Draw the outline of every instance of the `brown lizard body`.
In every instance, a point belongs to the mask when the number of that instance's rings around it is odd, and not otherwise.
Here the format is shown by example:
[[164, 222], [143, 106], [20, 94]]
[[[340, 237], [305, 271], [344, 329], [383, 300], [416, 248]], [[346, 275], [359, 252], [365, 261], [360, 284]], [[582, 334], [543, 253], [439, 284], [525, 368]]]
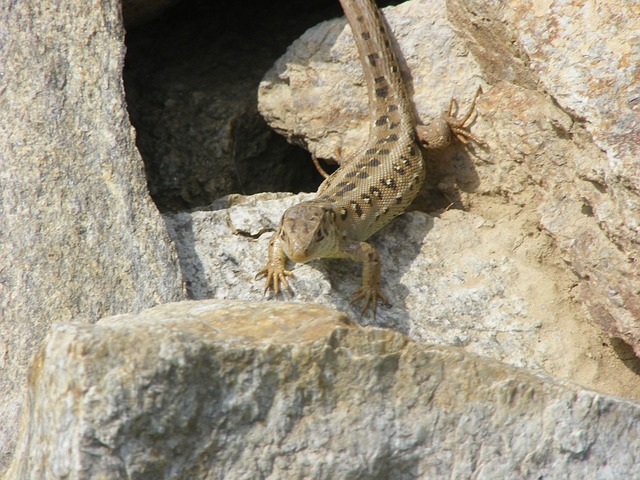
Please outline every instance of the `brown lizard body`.
[[281, 284], [290, 290], [286, 277], [293, 274], [285, 268], [286, 257], [296, 262], [304, 262], [318, 258], [346, 258], [363, 263], [362, 286], [354, 292], [353, 301], [364, 300], [363, 312], [370, 306], [375, 314], [378, 301], [387, 302], [380, 288], [380, 260], [377, 251], [365, 241], [407, 208], [417, 194], [424, 180], [425, 170], [418, 139], [428, 148], [441, 148], [449, 144], [454, 135], [466, 144], [466, 138], [476, 139], [463, 128], [475, 105], [475, 99], [469, 111], [461, 121], [451, 117], [451, 104], [447, 117], [436, 120], [427, 126], [417, 125], [385, 24], [373, 0], [340, 0], [352, 30], [362, 64], [368, 92], [371, 121], [369, 139], [361, 149], [340, 162], [341, 166], [320, 185], [315, 199], [297, 204], [284, 211], [279, 228], [269, 241], [269, 261], [257, 274], [266, 276], [265, 292], [272, 288], [277, 296]]

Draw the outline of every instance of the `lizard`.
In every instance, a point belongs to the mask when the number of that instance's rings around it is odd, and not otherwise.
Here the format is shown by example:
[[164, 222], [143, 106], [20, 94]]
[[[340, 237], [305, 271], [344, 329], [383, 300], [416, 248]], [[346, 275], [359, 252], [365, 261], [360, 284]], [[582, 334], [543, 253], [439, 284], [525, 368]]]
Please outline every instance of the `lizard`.
[[385, 22], [374, 0], [340, 0], [355, 40], [367, 87], [371, 120], [368, 140], [357, 152], [342, 159], [338, 154], [340, 167], [322, 182], [314, 199], [299, 203], [287, 209], [282, 216], [279, 226], [269, 241], [267, 263], [255, 276], [266, 276], [265, 294], [271, 289], [277, 297], [282, 286], [292, 293], [287, 277], [294, 277], [293, 272], [286, 269], [286, 259], [301, 263], [318, 258], [346, 258], [362, 263], [362, 284], [353, 294], [351, 303], [363, 301], [361, 316], [370, 307], [375, 318], [378, 302], [389, 305], [381, 287], [381, 265], [379, 253], [366, 240], [405, 210], [420, 190], [425, 177], [425, 167], [420, 144], [428, 149], [442, 149], [451, 143], [454, 136], [466, 145], [469, 140], [482, 143], [464, 127], [475, 107], [476, 97], [482, 92], [479, 88], [467, 113], [460, 120], [452, 116], [453, 98], [450, 102], [448, 113], [424, 125], [416, 123], [413, 111]]

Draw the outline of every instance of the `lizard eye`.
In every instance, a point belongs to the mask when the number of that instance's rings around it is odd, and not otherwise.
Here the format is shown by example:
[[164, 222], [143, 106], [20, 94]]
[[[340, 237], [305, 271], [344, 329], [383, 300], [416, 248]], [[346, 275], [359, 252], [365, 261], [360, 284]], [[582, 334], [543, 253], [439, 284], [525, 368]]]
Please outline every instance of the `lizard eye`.
[[319, 240], [323, 238], [324, 238], [324, 233], [323, 231], [319, 229], [316, 234], [317, 239], [319, 239]]

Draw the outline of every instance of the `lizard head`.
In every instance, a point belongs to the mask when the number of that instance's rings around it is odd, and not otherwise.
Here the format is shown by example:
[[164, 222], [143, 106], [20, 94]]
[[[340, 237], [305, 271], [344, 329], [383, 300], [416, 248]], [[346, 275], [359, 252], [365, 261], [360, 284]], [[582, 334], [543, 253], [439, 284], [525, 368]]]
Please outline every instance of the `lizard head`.
[[303, 263], [315, 258], [330, 256], [331, 252], [335, 249], [335, 213], [332, 209], [310, 203], [304, 202], [288, 208], [283, 215], [279, 230], [279, 236], [282, 241], [283, 250], [290, 259], [296, 262]]

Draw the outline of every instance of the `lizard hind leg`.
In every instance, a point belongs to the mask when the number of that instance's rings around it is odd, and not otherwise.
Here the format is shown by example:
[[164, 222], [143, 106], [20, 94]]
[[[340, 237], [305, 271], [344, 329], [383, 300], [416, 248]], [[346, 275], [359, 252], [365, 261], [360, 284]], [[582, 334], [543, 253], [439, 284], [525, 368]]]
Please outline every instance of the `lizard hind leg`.
[[457, 101], [453, 98], [450, 99], [448, 110], [444, 116], [433, 119], [428, 123], [424, 125], [416, 125], [416, 133], [419, 140], [425, 148], [435, 150], [444, 148], [450, 145], [454, 137], [466, 146], [470, 140], [480, 145], [484, 145], [484, 142], [472, 134], [468, 129], [466, 123], [475, 111], [476, 101], [482, 90], [479, 86], [469, 109], [461, 118], [457, 118], [453, 113], [454, 103], [457, 109]]
[[[330, 178], [330, 174], [326, 172], [326, 171], [322, 166], [317, 156], [312, 153], [311, 155], [312, 161], [316, 169], [324, 179]], [[344, 162], [344, 158], [342, 155], [342, 150], [340, 146], [337, 146], [334, 151], [335, 160], [338, 165], [342, 166]]]
[[[462, 118], [458, 119], [454, 116], [452, 116], [452, 107], [455, 100], [451, 98], [447, 115], [446, 120], [454, 136], [462, 143], [466, 145], [471, 140], [480, 145], [485, 143], [479, 139], [468, 131], [465, 125], [475, 110], [477, 97], [482, 93], [482, 88], [479, 86], [475, 94], [470, 107], [467, 112]], [[457, 107], [457, 101], [456, 103], [456, 109]]]

